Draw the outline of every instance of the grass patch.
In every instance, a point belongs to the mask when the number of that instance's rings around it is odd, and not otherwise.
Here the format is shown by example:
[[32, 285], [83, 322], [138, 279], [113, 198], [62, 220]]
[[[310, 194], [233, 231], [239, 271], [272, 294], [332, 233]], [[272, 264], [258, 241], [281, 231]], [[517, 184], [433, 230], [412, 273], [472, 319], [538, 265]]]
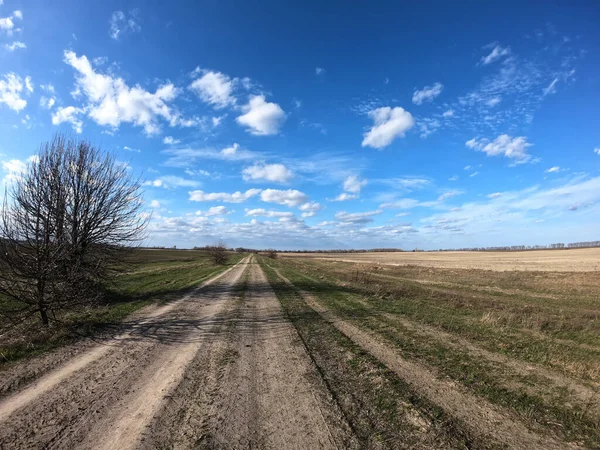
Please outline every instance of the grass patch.
[[[588, 405], [578, 404], [570, 397], [568, 392], [554, 391], [550, 392], [538, 377], [517, 374], [504, 365], [475, 357], [427, 336], [405, 328], [398, 322], [385, 317], [380, 313], [390, 313], [438, 326], [448, 331], [468, 336], [482, 346], [498, 351], [497, 343], [511, 343], [501, 350], [510, 354], [527, 355], [536, 362], [548, 363], [541, 355], [548, 357], [548, 341], [534, 340], [507, 327], [496, 327], [485, 324], [473, 323], [471, 311], [466, 307], [449, 309], [441, 302], [423, 296], [422, 287], [407, 286], [398, 297], [392, 286], [357, 286], [353, 284], [340, 285], [339, 280], [320, 266], [318, 271], [313, 268], [309, 274], [305, 274], [306, 265], [299, 265], [287, 262], [278, 264], [283, 274], [300, 288], [314, 294], [322, 304], [344, 319], [375, 332], [390, 344], [398, 348], [403, 356], [431, 367], [441, 376], [449, 377], [489, 401], [517, 412], [523, 420], [533, 426], [540, 425], [571, 441], [582, 442], [593, 448], [600, 447], [600, 427], [597, 418], [589, 413]], [[589, 354], [586, 349], [577, 349], [583, 354]]]
[[232, 254], [226, 266], [214, 266], [204, 252], [198, 251], [148, 250], [138, 249], [128, 256], [125, 265], [117, 275], [105, 285], [105, 294], [101, 303], [92, 307], [84, 307], [57, 315], [55, 319], [47, 329], [39, 326], [37, 316], [18, 326], [12, 326], [7, 323], [0, 323], [0, 370], [7, 364], [43, 353], [47, 351], [106, 330], [116, 328], [126, 317], [143, 307], [156, 302], [167, 302], [180, 297], [203, 281], [237, 263], [244, 255]]
[[494, 444], [471, 435], [461, 421], [451, 417], [447, 413], [413, 390], [401, 379], [376, 359], [340, 332], [305, 303], [297, 289], [284, 283], [269, 266], [272, 262], [260, 258], [261, 265], [287, 316], [298, 332], [308, 352], [353, 431], [360, 442], [361, 448], [396, 448], [400, 441], [405, 448], [494, 448]]

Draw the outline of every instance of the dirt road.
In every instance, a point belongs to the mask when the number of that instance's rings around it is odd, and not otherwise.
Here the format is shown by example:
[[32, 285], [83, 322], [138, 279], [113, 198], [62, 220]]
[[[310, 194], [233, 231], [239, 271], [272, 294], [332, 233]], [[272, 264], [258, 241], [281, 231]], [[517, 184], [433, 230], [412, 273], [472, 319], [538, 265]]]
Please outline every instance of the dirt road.
[[[293, 329], [283, 316], [279, 304], [258, 264], [247, 258], [228, 271], [208, 281], [197, 291], [130, 324], [130, 329], [121, 335], [89, 348], [51, 370], [40, 378], [0, 400], [0, 448], [45, 448], [112, 449], [170, 447], [187, 448], [201, 444], [210, 447], [249, 448], [333, 448], [353, 445], [352, 437]], [[18, 377], [14, 370], [9, 376]]]

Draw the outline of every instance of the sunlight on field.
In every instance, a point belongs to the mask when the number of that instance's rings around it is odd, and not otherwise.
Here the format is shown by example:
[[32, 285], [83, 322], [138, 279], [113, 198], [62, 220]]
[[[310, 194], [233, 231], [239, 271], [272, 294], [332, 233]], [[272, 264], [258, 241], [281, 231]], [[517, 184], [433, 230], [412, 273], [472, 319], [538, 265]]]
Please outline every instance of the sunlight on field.
[[346, 253], [317, 253], [281, 254], [285, 257], [326, 259], [340, 261], [374, 263], [386, 265], [416, 265], [443, 268], [454, 268], [477, 269], [504, 271], [539, 271], [580, 272], [600, 270], [600, 248], [590, 248], [588, 249], [542, 250], [515, 252], [390, 252]]

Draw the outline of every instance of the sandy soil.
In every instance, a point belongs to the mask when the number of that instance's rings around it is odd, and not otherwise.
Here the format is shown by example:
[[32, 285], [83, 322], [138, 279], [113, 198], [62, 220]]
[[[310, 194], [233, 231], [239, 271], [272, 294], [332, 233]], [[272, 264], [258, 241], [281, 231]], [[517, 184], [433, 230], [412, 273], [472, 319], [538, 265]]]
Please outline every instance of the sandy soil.
[[232, 288], [242, 275], [246, 267], [246, 261], [206, 282], [200, 289], [176, 302], [155, 310], [149, 315], [131, 324], [131, 329], [123, 334], [93, 347], [68, 361], [22, 389], [0, 401], [0, 448], [109, 448], [122, 449], [138, 447], [147, 425], [161, 409], [169, 393], [182, 377], [185, 367], [197, 353], [210, 346], [210, 331], [214, 325], [212, 318], [232, 299]]
[[577, 272], [596, 271], [600, 270], [600, 248], [552, 250], [512, 252], [400, 252], [388, 253], [384, 252], [362, 253], [300, 253], [280, 254], [285, 257], [327, 259], [341, 261], [390, 265], [416, 265], [443, 268], [457, 268], [508, 271], [514, 270], [523, 271], [542, 271]]
[[[50, 354], [40, 359], [48, 368], [45, 374], [34, 381], [20, 386], [18, 369], [13, 369], [9, 385], [18, 387], [0, 401], [0, 448], [122, 449], [137, 448], [187, 448], [201, 446], [217, 448], [356, 448], [351, 433], [312, 364], [294, 329], [282, 314], [279, 303], [259, 266], [246, 259], [225, 273], [206, 282], [202, 288], [176, 302], [152, 311], [130, 324], [131, 328], [119, 336], [93, 346], [78, 348], [74, 357], [65, 360], [65, 351], [55, 353], [60, 363], [52, 363]], [[28, 366], [36, 366], [35, 361], [22, 365], [21, 377], [29, 377]], [[248, 278], [245, 294], [241, 287], [246, 273]]]

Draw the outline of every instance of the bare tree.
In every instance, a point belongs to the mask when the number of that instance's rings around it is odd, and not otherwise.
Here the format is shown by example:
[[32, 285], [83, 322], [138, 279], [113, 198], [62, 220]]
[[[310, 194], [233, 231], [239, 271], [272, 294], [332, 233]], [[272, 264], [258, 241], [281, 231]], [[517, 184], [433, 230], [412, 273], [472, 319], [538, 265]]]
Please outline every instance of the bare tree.
[[228, 259], [227, 245], [221, 240], [218, 240], [217, 244], [205, 247], [212, 261], [216, 265], [222, 265], [226, 263]]
[[101, 292], [99, 284], [121, 259], [124, 249], [142, 239], [147, 220], [142, 213], [141, 184], [111, 155], [106, 154], [86, 141], [76, 141], [58, 134], [52, 141], [43, 144], [38, 155], [7, 189], [0, 222], [0, 294], [9, 299], [0, 311], [17, 321], [39, 312], [42, 323], [48, 326], [50, 313], [96, 300]]
[[265, 251], [265, 256], [266, 256], [271, 259], [277, 259], [278, 255], [276, 250], [272, 249], [268, 249], [266, 250]]

